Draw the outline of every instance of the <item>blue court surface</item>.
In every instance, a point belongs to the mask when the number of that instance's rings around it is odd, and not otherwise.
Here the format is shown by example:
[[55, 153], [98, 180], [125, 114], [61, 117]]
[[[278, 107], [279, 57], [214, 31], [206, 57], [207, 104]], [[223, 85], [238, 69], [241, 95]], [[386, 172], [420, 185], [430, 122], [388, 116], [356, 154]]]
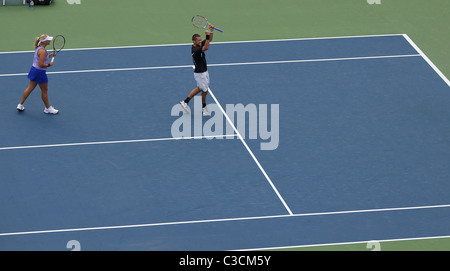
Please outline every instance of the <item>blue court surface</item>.
[[[26, 75], [31, 64], [33, 52], [0, 53], [0, 76], [0, 250], [68, 250], [74, 242], [82, 250], [238, 250], [442, 236], [450, 236], [450, 91], [448, 81], [420, 50], [407, 35], [393, 35], [214, 43], [207, 53], [212, 93], [206, 98], [213, 117], [200, 117], [199, 99], [192, 99], [190, 115], [184, 115], [178, 104], [195, 86], [189, 44], [65, 50], [57, 56], [54, 67], [48, 70], [50, 103], [61, 112], [57, 115], [45, 115], [39, 87], [29, 96], [23, 113], [15, 109], [28, 82]], [[244, 129], [233, 129], [227, 116], [238, 126], [238, 115], [223, 115], [228, 105], [256, 105], [259, 115], [256, 129], [247, 115]], [[270, 140], [260, 135], [252, 139], [250, 133], [263, 125], [267, 125], [275, 143], [272, 150], [263, 150], [262, 145]], [[218, 139], [204, 134], [201, 129], [212, 119], [224, 121], [216, 127]], [[187, 120], [182, 137], [174, 136], [172, 128], [176, 122]], [[259, 105], [268, 105], [268, 119], [265, 123]], [[271, 111], [273, 105], [278, 106], [279, 112]]]

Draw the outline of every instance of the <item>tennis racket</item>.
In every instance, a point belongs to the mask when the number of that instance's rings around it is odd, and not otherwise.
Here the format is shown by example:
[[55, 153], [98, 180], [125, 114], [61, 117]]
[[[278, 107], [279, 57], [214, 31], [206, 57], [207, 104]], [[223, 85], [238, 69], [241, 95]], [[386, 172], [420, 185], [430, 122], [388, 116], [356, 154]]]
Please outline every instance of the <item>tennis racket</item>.
[[[195, 15], [191, 20], [193, 25], [198, 28], [203, 29], [208, 29], [210, 24], [208, 21], [204, 16], [200, 15]], [[220, 32], [223, 32], [223, 30], [216, 28], [215, 26], [214, 29]]]
[[57, 35], [53, 40], [53, 50], [55, 54], [55, 56], [52, 57], [51, 62], [53, 62], [56, 55], [63, 49], [65, 45], [65, 40], [64, 36], [60, 35]]

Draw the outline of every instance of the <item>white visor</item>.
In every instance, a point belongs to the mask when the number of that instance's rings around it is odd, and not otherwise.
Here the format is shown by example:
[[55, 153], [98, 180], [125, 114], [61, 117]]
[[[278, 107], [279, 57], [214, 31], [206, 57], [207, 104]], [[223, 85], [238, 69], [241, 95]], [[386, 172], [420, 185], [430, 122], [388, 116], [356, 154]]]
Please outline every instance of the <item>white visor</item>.
[[40, 41], [39, 44], [45, 41], [49, 41], [53, 40], [53, 37], [49, 36], [48, 35], [45, 39]]

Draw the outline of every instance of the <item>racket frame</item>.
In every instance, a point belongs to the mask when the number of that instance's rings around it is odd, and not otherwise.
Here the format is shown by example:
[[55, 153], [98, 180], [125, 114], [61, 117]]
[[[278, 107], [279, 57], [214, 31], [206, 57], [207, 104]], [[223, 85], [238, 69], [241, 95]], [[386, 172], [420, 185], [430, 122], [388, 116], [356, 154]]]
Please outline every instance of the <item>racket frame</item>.
[[[191, 21], [194, 27], [201, 29], [207, 29], [211, 24], [209, 22], [204, 16], [200, 15], [196, 15], [192, 17]], [[194, 19], [197, 17], [199, 17], [203, 19], [206, 23], [206, 25], [202, 27], [198, 26], [194, 23]], [[220, 32], [222, 32], [224, 31], [218, 28], [214, 27], [214, 29]]]
[[[58, 35], [54, 37], [53, 42], [53, 49], [54, 55], [51, 60], [51, 62], [54, 62], [54, 59], [55, 57], [65, 46], [66, 41], [64, 36], [62, 35]], [[57, 49], [55, 47], [55, 42], [57, 39], [58, 38], [62, 38], [63, 42], [64, 42], [61, 48]]]

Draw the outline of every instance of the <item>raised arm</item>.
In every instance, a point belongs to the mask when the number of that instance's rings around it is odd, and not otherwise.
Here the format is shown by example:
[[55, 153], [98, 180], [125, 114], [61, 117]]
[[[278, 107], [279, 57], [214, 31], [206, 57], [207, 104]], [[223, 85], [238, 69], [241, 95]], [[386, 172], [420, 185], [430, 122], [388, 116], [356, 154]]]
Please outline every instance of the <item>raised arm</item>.
[[210, 24], [209, 27], [209, 29], [212, 31], [206, 30], [205, 32], [206, 38], [205, 43], [202, 49], [203, 52], [207, 51], [209, 48], [210, 42], [212, 41], [213, 37], [213, 32], [212, 32], [214, 28], [214, 26]]
[[210, 37], [209, 41], [212, 42], [213, 38], [213, 33], [214, 29], [215, 29], [213, 25], [210, 24], [209, 26], [210, 32]]
[[208, 50], [210, 45], [211, 38], [211, 34], [210, 31], [206, 30], [208, 31], [205, 31], [206, 37], [205, 43], [202, 48], [202, 52], [204, 52]]

